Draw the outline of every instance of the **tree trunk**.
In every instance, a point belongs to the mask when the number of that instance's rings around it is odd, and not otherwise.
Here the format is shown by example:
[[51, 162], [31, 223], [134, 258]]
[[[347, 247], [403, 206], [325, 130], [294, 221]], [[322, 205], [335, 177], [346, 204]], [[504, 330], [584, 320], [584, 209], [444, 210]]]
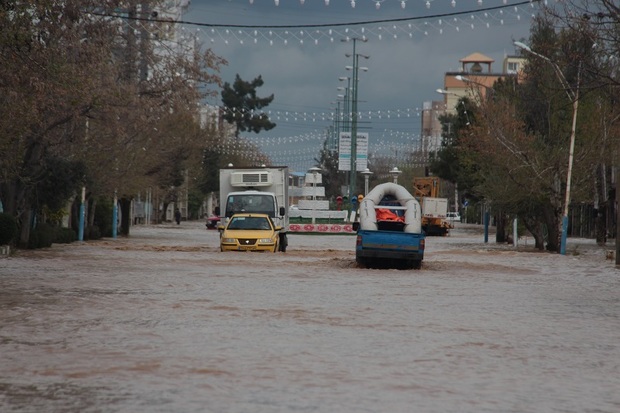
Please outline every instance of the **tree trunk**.
[[41, 168], [44, 148], [35, 138], [32, 138], [29, 144], [25, 154], [21, 169], [21, 175], [26, 178], [17, 178], [10, 184], [13, 194], [13, 198], [7, 201], [9, 211], [13, 211], [14, 216], [16, 216], [20, 225], [20, 234], [18, 242], [18, 246], [22, 248], [27, 248], [31, 231], [33, 215], [33, 188], [23, 183], [28, 181], [21, 180], [37, 175]]
[[17, 218], [20, 229], [19, 239], [17, 244], [19, 248], [27, 248], [29, 241], [32, 226], [33, 212], [33, 207], [31, 201], [30, 191], [19, 181], [15, 180], [12, 184], [14, 196], [12, 200], [13, 215]]
[[29, 206], [21, 215], [21, 223], [20, 234], [18, 244], [18, 248], [28, 248], [29, 239], [30, 235], [32, 220], [32, 208]]
[[131, 222], [130, 214], [130, 210], [131, 200], [127, 198], [120, 198], [119, 200], [121, 215], [120, 231], [120, 235], [125, 236], [129, 236], [130, 228], [130, 220]]
[[504, 214], [502, 213], [498, 213], [495, 218], [496, 220], [496, 243], [503, 243], [507, 242], [506, 233], [506, 218]]
[[0, 185], [0, 199], [2, 200], [4, 212], [9, 214], [15, 216], [17, 215], [16, 206], [16, 186], [15, 181], [9, 181]]
[[95, 215], [95, 211], [97, 203], [97, 200], [94, 196], [91, 200], [88, 210], [88, 221], [87, 219], [88, 224], [87, 224], [90, 228], [94, 226]]
[[557, 208], [552, 210], [547, 210], [543, 211], [545, 224], [547, 228], [548, 232], [548, 237], [547, 250], [553, 252], [560, 252], [561, 239], [562, 217], [562, 213], [561, 208]]
[[596, 189], [594, 208], [594, 225], [597, 245], [604, 245], [607, 240], [606, 205], [607, 207], [606, 172], [606, 168], [604, 164], [602, 164], [597, 167], [597, 172], [595, 182], [595, 191]]
[[595, 223], [596, 241], [598, 245], [604, 245], [607, 241], [607, 234], [606, 211], [606, 203], [598, 205], [600, 206], [595, 212]]
[[544, 230], [544, 226], [536, 219], [529, 219], [526, 217], [519, 217], [528, 231], [531, 233], [534, 238], [535, 242], [535, 248], [539, 250], [544, 250], [545, 243]]
[[70, 220], [70, 228], [74, 230], [77, 234], [79, 230], [79, 218], [80, 200], [78, 197], [74, 197], [71, 207]]
[[160, 222], [166, 222], [166, 215], [168, 207], [170, 203], [171, 202], [164, 201], [163, 204], [163, 206], [160, 217]]

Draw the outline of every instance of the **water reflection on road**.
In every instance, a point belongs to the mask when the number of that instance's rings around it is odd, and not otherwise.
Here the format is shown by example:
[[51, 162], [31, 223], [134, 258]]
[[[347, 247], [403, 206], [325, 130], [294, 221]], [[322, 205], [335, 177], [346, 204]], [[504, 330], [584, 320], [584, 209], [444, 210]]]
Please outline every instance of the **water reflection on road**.
[[204, 230], [204, 223], [184, 223], [180, 226], [134, 227], [130, 238], [79, 243], [38, 251], [24, 251], [0, 261], [0, 412], [228, 412], [620, 412], [620, 274], [604, 256], [604, 250], [587, 243], [573, 256], [516, 251], [509, 247], [482, 243], [480, 234], [464, 226], [446, 238], [429, 238], [423, 270], [365, 270], [354, 265], [354, 236], [292, 235], [287, 253], [219, 253], [217, 232]]

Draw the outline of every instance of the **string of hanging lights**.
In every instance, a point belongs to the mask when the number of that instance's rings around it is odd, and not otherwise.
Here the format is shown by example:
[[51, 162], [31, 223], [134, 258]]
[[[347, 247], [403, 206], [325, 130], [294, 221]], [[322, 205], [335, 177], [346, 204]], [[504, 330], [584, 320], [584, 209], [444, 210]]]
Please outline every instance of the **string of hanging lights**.
[[[214, 147], [216, 150], [225, 155], [235, 155], [242, 156], [251, 161], [261, 161], [256, 156], [268, 156], [273, 163], [280, 159], [283, 163], [311, 166], [316, 162], [317, 148], [321, 148], [327, 136], [325, 130], [318, 129], [310, 132], [291, 136], [281, 136], [273, 137], [248, 135], [239, 140], [225, 140]], [[419, 134], [389, 129], [384, 129], [381, 134], [369, 142], [369, 153], [396, 161], [401, 165], [405, 166], [409, 164], [407, 158], [411, 153], [421, 150], [421, 139]], [[262, 114], [277, 123], [288, 123], [301, 122], [305, 124], [313, 122], [320, 123], [333, 122], [335, 118], [334, 112], [304, 112], [269, 110]], [[388, 109], [364, 111], [358, 113], [359, 118], [379, 122], [383, 120], [407, 119], [420, 116], [421, 110], [417, 108], [406, 108], [404, 109]], [[236, 111], [239, 109], [223, 107], [225, 111]], [[350, 114], [340, 114], [340, 118], [350, 116]], [[283, 151], [283, 147], [291, 148]], [[242, 108], [239, 112], [246, 112]]]
[[267, 44], [271, 46], [279, 44], [319, 45], [325, 43], [334, 43], [343, 38], [360, 38], [381, 40], [392, 39], [411, 39], [437, 34], [441, 35], [450, 31], [459, 32], [464, 29], [474, 30], [498, 25], [502, 26], [514, 22], [519, 22], [524, 18], [534, 17], [538, 0], [528, 0], [511, 5], [505, 5], [473, 11], [454, 13], [448, 13], [431, 16], [340, 24], [307, 26], [239, 26], [211, 25], [206, 31], [206, 36], [209, 42], [213, 44], [217, 43], [245, 45]]
[[[230, 155], [241, 156], [254, 164], [270, 163], [276, 165], [289, 165], [295, 170], [304, 171], [316, 164], [316, 160], [317, 152], [312, 148], [307, 148], [298, 150], [274, 151], [263, 153], [252, 151], [230, 150], [222, 153], [225, 155]], [[392, 162], [396, 162], [402, 167], [411, 167], [425, 165], [425, 158], [420, 150], [416, 148], [393, 146], [389, 148], [390, 152], [382, 153], [378, 153], [369, 148], [369, 159], [383, 159]]]
[[[212, 148], [224, 155], [232, 155], [241, 156], [251, 161], [256, 162], [264, 161], [265, 155], [273, 163], [284, 163], [294, 165], [306, 165], [299, 170], [312, 166], [316, 162], [317, 148], [321, 147], [326, 138], [325, 131], [317, 130], [300, 135], [285, 137], [272, 137], [244, 136], [240, 139], [226, 140], [219, 143]], [[402, 166], [420, 164], [420, 159], [412, 159], [416, 156], [421, 157], [422, 149], [420, 135], [396, 130], [384, 129], [380, 137], [369, 142], [369, 156], [383, 158], [396, 161]]]
[[[367, 0], [373, 3], [378, 11], [386, 0]], [[399, 3], [402, 10], [406, 9], [408, 0], [394, 0], [393, 3]], [[431, 4], [436, 0], [425, 0], [424, 3], [426, 8], [431, 8]], [[357, 3], [356, 0], [349, 0], [351, 8], [356, 8]], [[479, 6], [483, 6], [483, 0], [472, 0]], [[281, 0], [273, 0], [273, 2], [276, 7], [280, 5]], [[456, 7], [456, 0], [450, 0], [450, 4], [452, 7]], [[325, 7], [330, 5], [330, 0], [324, 0]], [[305, 0], [299, 0], [299, 3], [302, 7], [305, 3]], [[248, 0], [250, 5], [253, 5], [255, 0]], [[502, 0], [503, 4], [507, 4], [509, 0]]]
[[[436, 33], [442, 35], [449, 29], [458, 32], [464, 29], [490, 28], [495, 25], [503, 25], [521, 21], [524, 17], [529, 18], [535, 15], [537, 7], [542, 0], [524, 0], [511, 3], [507, 0], [502, 0], [502, 4], [497, 6], [483, 7], [483, 0], [476, 0], [479, 9], [422, 16], [372, 20], [353, 22], [298, 25], [241, 25], [221, 23], [208, 23], [179, 20], [174, 21], [175, 24], [204, 28], [208, 42], [215, 43], [250, 45], [265, 43], [271, 45], [296, 43], [300, 45], [311, 44], [318, 45], [324, 42], [333, 43], [343, 38], [371, 38], [379, 40], [423, 37]], [[145, 18], [119, 13], [101, 13], [89, 10], [87, 14], [153, 23], [172, 23], [168, 20], [154, 17]], [[430, 8], [432, 3], [440, 0], [426, 0], [426, 7]], [[381, 6], [386, 0], [370, 0]], [[394, 0], [405, 4], [412, 0]], [[450, 0], [452, 6], [456, 7], [456, 0]]]
[[[279, 147], [283, 145], [307, 142], [316, 142], [320, 144], [325, 138], [325, 132], [320, 130], [314, 131], [295, 136], [277, 137], [262, 137], [244, 136], [242, 140], [227, 140], [216, 145], [219, 149], [226, 150], [233, 148], [237, 150], [252, 146], [263, 147], [274, 146]], [[384, 129], [381, 136], [368, 144], [372, 147], [379, 149], [401, 144], [408, 147], [415, 144], [419, 144], [420, 140], [420, 135], [412, 133], [388, 129]]]
[[[339, 120], [349, 120], [351, 113], [346, 113], [340, 112], [337, 116], [334, 111], [311, 112], [304, 112], [272, 110], [265, 110], [258, 115], [261, 117], [266, 117], [273, 121], [287, 121], [295, 122], [299, 121], [308, 122], [330, 122], [336, 120], [336, 116]], [[403, 109], [391, 109], [360, 111], [356, 114], [359, 120], [370, 120], [393, 119], [419, 117], [421, 112], [420, 108], [405, 108]], [[251, 110], [234, 108], [220, 107], [225, 112], [240, 113], [254, 116], [255, 111]]]

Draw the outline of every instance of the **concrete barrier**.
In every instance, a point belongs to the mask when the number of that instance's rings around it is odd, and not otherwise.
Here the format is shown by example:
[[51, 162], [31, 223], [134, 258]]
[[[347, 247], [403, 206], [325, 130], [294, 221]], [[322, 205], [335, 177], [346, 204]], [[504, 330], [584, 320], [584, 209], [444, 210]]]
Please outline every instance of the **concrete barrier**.
[[351, 234], [355, 233], [350, 223], [339, 224], [333, 223], [335, 224], [305, 224], [290, 224], [289, 229], [290, 233], [316, 233], [335, 234], [339, 233], [346, 234]]

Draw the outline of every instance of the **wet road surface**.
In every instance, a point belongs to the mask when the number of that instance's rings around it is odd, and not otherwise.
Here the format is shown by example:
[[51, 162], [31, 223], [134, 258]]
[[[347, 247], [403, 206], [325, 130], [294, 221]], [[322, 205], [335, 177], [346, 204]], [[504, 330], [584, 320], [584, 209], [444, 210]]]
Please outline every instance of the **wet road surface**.
[[53, 246], [46, 250], [22, 251], [0, 261], [0, 412], [212, 412], [216, 413], [331, 412], [620, 412], [620, 273], [605, 256], [605, 248], [569, 238], [569, 256], [534, 252], [527, 248], [483, 243], [480, 230], [462, 224], [448, 237], [430, 237], [422, 270], [367, 270], [355, 266], [353, 235], [291, 235], [287, 253], [220, 253], [217, 231], [206, 231], [203, 222], [183, 222], [180, 226], [134, 227], [130, 238]]

